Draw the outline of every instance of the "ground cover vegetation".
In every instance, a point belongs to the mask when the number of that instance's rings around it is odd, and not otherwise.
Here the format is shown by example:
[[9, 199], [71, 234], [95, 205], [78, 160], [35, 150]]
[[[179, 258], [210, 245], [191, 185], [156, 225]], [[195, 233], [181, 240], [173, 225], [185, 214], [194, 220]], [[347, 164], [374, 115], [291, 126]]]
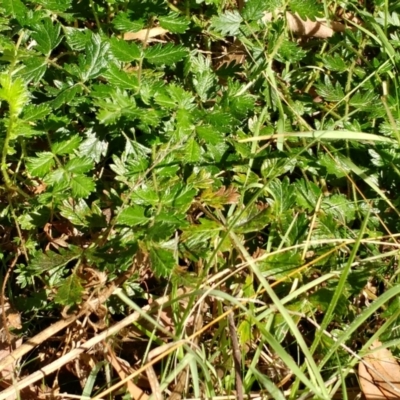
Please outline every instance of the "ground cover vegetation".
[[152, 1], [118, 0], [3, 0], [0, 4], [0, 146], [1, 154], [0, 219], [2, 340], [1, 399], [13, 394], [23, 398], [98, 398], [111, 399], [182, 398], [258, 396], [277, 399], [350, 398], [361, 391], [356, 367], [378, 341], [398, 356], [400, 312], [398, 275], [400, 120], [398, 65], [400, 3], [381, 0], [362, 1], [262, 0], [235, 1], [218, 0]]

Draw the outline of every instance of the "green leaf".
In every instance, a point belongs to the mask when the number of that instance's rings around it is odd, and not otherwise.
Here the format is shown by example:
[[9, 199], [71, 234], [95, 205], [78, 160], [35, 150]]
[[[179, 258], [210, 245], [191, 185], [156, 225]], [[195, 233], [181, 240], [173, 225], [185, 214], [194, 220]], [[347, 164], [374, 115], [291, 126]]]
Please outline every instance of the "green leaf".
[[45, 18], [41, 24], [37, 24], [34, 28], [35, 31], [31, 34], [32, 37], [37, 43], [36, 49], [45, 55], [45, 56], [49, 56], [52, 50], [58, 46], [62, 39], [60, 36], [60, 31], [61, 27], [59, 23], [54, 24], [50, 18]]
[[202, 102], [204, 102], [211, 98], [215, 94], [217, 87], [216, 76], [210, 71], [205, 71], [198, 74], [194, 75], [193, 80], [193, 84]]
[[317, 93], [327, 101], [337, 102], [341, 101], [344, 97], [345, 96], [342, 85], [337, 81], [334, 87], [328, 75], [325, 75], [325, 83], [316, 84], [315, 86], [317, 89]]
[[130, 89], [134, 91], [138, 90], [139, 86], [138, 80], [136, 74], [129, 74], [126, 72], [118, 69], [117, 65], [112, 65], [101, 75], [108, 80], [109, 84], [118, 87], [122, 89]]
[[108, 142], [100, 140], [96, 135], [96, 134], [89, 131], [86, 134], [87, 138], [80, 144], [79, 149], [79, 155], [88, 157], [92, 159], [96, 163], [100, 162], [101, 156], [106, 156], [108, 147]]
[[330, 55], [326, 55], [322, 57], [323, 63], [326, 68], [333, 71], [341, 72], [345, 72], [349, 69], [344, 59], [340, 57], [334, 57]]
[[[330, 289], [326, 288], [321, 288], [315, 292], [310, 295], [308, 299], [312, 305], [320, 311], [325, 312], [328, 308], [333, 299], [334, 291]], [[340, 319], [346, 315], [348, 311], [348, 301], [345, 296], [341, 294], [336, 307], [336, 311], [339, 316], [340, 314]]]
[[18, 77], [12, 80], [10, 73], [5, 72], [0, 75], [0, 100], [4, 100], [8, 103], [10, 116], [13, 118], [17, 117], [22, 111], [24, 107], [28, 102], [30, 94], [26, 87], [25, 83], [22, 79]]
[[116, 29], [123, 32], [136, 32], [140, 30], [144, 27], [144, 23], [143, 20], [132, 20], [130, 16], [131, 14], [123, 12], [119, 12], [113, 20], [113, 24]]
[[108, 61], [107, 57], [107, 53], [109, 48], [109, 43], [102, 40], [101, 36], [97, 34], [92, 34], [91, 41], [86, 44], [85, 49], [85, 56], [81, 55], [79, 57], [79, 75], [83, 83], [84, 81], [98, 77], [107, 67]]
[[51, 149], [53, 153], [58, 155], [71, 154], [79, 145], [81, 141], [81, 137], [77, 135], [73, 135], [73, 136], [65, 140], [59, 141], [53, 141], [51, 144]]
[[75, 274], [73, 274], [68, 277], [62, 281], [62, 284], [58, 288], [57, 293], [55, 297], [55, 303], [65, 306], [72, 306], [81, 303], [84, 290], [81, 279]]
[[40, 152], [42, 153], [37, 153], [37, 157], [31, 157], [27, 159], [27, 169], [32, 176], [44, 177], [48, 173], [54, 168], [55, 162], [53, 153], [49, 152]]
[[143, 225], [147, 223], [150, 219], [144, 215], [144, 208], [143, 208], [139, 206], [134, 206], [136, 207], [128, 207], [123, 210], [118, 216], [117, 219], [117, 223], [119, 224], [131, 226]]
[[281, 43], [279, 50], [277, 54], [278, 58], [282, 61], [287, 62], [286, 61], [294, 63], [294, 62], [298, 62], [304, 58], [307, 54], [307, 52], [301, 49], [301, 47], [297, 45], [297, 44], [290, 40], [283, 40]]
[[130, 62], [134, 60], [139, 60], [141, 57], [141, 51], [138, 45], [134, 42], [130, 43], [124, 40], [114, 37], [110, 39], [110, 49], [114, 57], [118, 60], [122, 62]]
[[22, 77], [27, 83], [33, 82], [35, 85], [39, 82], [45, 73], [47, 68], [47, 63], [45, 58], [37, 57], [31, 57], [24, 61], [24, 68], [18, 71], [18, 75]]
[[81, 249], [73, 248], [66, 250], [60, 249], [58, 254], [54, 252], [50, 251], [44, 253], [40, 253], [32, 259], [30, 261], [28, 265], [29, 271], [40, 274], [44, 272], [48, 271], [52, 269], [60, 268], [77, 259], [81, 256]]
[[312, 0], [290, 0], [290, 8], [293, 13], [297, 13], [302, 20], [310, 19], [314, 21], [316, 17], [323, 16], [323, 10], [321, 4]]
[[70, 184], [72, 191], [72, 195], [77, 198], [87, 198], [90, 194], [92, 192], [95, 190], [95, 185], [94, 180], [90, 178], [82, 175], [75, 175], [77, 176], [72, 176], [70, 179]]
[[128, 115], [134, 118], [138, 117], [141, 113], [141, 110], [137, 110], [134, 98], [130, 96], [124, 91], [118, 89], [113, 92], [113, 101], [105, 100], [99, 100], [96, 102], [100, 109], [98, 113], [97, 117], [101, 123], [107, 125], [114, 122], [123, 115]]
[[188, 54], [186, 49], [180, 45], [175, 45], [171, 43], [165, 44], [167, 45], [157, 44], [146, 49], [144, 54], [147, 61], [155, 65], [170, 65], [177, 62], [182, 60]]
[[254, 206], [249, 209], [247, 209], [240, 213], [239, 218], [233, 217], [235, 222], [233, 228], [236, 233], [243, 233], [258, 232], [265, 228], [271, 221], [271, 217], [267, 211], [267, 209], [263, 209], [259, 210]]
[[55, 110], [59, 108], [64, 105], [68, 105], [82, 89], [80, 85], [74, 85], [72, 86], [67, 88], [60, 92], [58, 96], [52, 101], [52, 105]]
[[267, 187], [267, 191], [272, 195], [273, 201], [269, 201], [274, 209], [276, 215], [278, 216], [282, 214], [286, 211], [291, 210], [295, 200], [295, 194], [293, 185], [291, 185], [289, 180], [286, 176], [282, 181], [277, 179], [272, 180]]
[[265, 4], [265, 0], [248, 0], [245, 4], [245, 6], [243, 10], [242, 15], [244, 19], [250, 21], [254, 20], [258, 20], [262, 18], [266, 9]]
[[156, 244], [151, 244], [150, 253], [150, 258], [151, 266], [155, 274], [159, 277], [167, 277], [171, 275], [176, 265], [175, 257], [171, 251], [156, 246]]
[[298, 268], [302, 265], [302, 261], [301, 254], [293, 251], [285, 251], [287, 252], [274, 254], [273, 256], [267, 258], [265, 261], [261, 262], [261, 267], [260, 267], [264, 277], [267, 277], [275, 279], [280, 279], [285, 277], [288, 273], [292, 272]]
[[13, 17], [20, 18], [24, 16], [26, 14], [27, 10], [26, 6], [20, 1], [22, 0], [2, 0], [2, 1], [1, 5], [5, 12], [5, 15], [10, 15]]
[[81, 199], [75, 200], [69, 199], [71, 200], [64, 200], [62, 204], [59, 209], [62, 216], [70, 221], [72, 224], [80, 226], [88, 226], [87, 216], [88, 218], [91, 214], [91, 210], [87, 204], [85, 200]]
[[47, 9], [57, 13], [61, 13], [65, 12], [69, 8], [71, 4], [71, 0], [36, 0], [35, 3], [42, 5], [44, 9]]
[[92, 37], [91, 32], [87, 30], [69, 27], [64, 28], [65, 32], [66, 40], [71, 49], [76, 51], [80, 51], [84, 50], [86, 46], [90, 43]]
[[88, 157], [84, 158], [78, 158], [78, 157], [70, 160], [65, 166], [65, 170], [71, 173], [78, 174], [86, 173], [92, 169], [93, 169], [93, 161], [89, 158]]
[[200, 161], [201, 153], [201, 148], [194, 138], [190, 138], [192, 139], [189, 139], [185, 146], [185, 152], [184, 150], [185, 158], [186, 162], [191, 163], [195, 163], [199, 161]]
[[217, 31], [222, 33], [223, 35], [236, 36], [240, 31], [240, 25], [243, 21], [242, 16], [235, 9], [234, 11], [226, 11], [225, 13], [218, 16], [214, 16], [211, 21], [211, 27]]
[[24, 108], [23, 113], [22, 119], [27, 122], [31, 122], [43, 119], [51, 112], [51, 109], [48, 103], [43, 103], [39, 105], [31, 105], [33, 104], [28, 105]]
[[161, 200], [163, 205], [168, 207], [168, 206], [173, 208], [175, 212], [179, 211], [180, 212], [186, 211], [191, 205], [196, 194], [196, 190], [192, 188], [188, 185], [183, 185], [181, 182], [171, 187], [168, 187], [163, 194]]
[[162, 16], [159, 17], [159, 22], [162, 28], [166, 29], [167, 30], [172, 33], [184, 33], [188, 28], [190, 21], [184, 17], [179, 15], [179, 14], [172, 12], [171, 11], [168, 15]]

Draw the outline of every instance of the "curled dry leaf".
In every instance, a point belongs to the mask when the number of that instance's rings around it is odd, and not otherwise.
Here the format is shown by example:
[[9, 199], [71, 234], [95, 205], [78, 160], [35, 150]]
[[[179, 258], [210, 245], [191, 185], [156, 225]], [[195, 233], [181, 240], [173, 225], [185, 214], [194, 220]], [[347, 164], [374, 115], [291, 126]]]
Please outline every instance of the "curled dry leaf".
[[161, 27], [153, 27], [155, 28], [147, 29], [143, 29], [137, 32], [129, 32], [124, 34], [123, 39], [129, 41], [127, 40], [152, 41], [155, 37], [163, 35], [169, 32], [169, 31]]
[[[359, 377], [362, 391], [366, 399], [367, 400], [385, 400], [400, 399], [400, 366], [395, 358], [388, 349], [382, 348], [367, 355], [359, 365]], [[371, 351], [383, 345], [378, 341], [376, 341], [371, 345]]]
[[[286, 12], [286, 16], [288, 24], [289, 29], [294, 33], [300, 36], [308, 37], [327, 38], [331, 37], [334, 32], [341, 32], [345, 31], [346, 27], [344, 24], [331, 21], [328, 25], [328, 22], [324, 19], [316, 19], [316, 21], [311, 21], [310, 19], [302, 20], [299, 15]], [[265, 13], [263, 19], [264, 22], [270, 22], [273, 17], [272, 13]]]

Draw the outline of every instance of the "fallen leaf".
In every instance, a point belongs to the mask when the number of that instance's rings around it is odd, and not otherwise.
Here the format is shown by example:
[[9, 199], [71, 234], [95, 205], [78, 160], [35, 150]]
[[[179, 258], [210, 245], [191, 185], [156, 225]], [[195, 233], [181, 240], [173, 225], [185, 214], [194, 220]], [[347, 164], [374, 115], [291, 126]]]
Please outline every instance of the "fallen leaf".
[[[338, 22], [330, 21], [329, 23], [324, 19], [316, 19], [316, 21], [311, 21], [310, 19], [302, 20], [299, 15], [286, 12], [286, 16], [289, 30], [296, 34], [300, 36], [307, 37], [328, 38], [332, 36], [336, 32], [343, 32], [348, 28], [343, 24]], [[263, 19], [264, 22], [268, 22], [272, 21], [273, 15], [272, 13], [265, 13]]]
[[[400, 399], [400, 366], [395, 358], [389, 350], [385, 348], [380, 349], [372, 352], [365, 356], [359, 366], [359, 376], [361, 388], [366, 400], [385, 400]], [[376, 341], [371, 345], [371, 351], [383, 345], [380, 341]]]
[[161, 27], [153, 27], [155, 28], [147, 29], [143, 29], [137, 32], [131, 33], [133, 32], [125, 33], [123, 37], [124, 39], [125, 40], [130, 40], [151, 41], [151, 39], [155, 38], [155, 37], [163, 35], [169, 32], [169, 31]]

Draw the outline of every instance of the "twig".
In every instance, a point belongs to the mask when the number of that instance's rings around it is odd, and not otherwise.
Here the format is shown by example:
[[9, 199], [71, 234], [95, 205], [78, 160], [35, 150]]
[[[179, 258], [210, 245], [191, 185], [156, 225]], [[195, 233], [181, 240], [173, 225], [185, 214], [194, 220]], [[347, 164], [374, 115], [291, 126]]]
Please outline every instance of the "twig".
[[236, 394], [238, 400], [244, 400], [243, 386], [241, 370], [241, 355], [238, 340], [236, 328], [234, 321], [233, 314], [229, 312], [228, 317], [228, 322], [231, 339], [232, 343], [233, 351], [233, 356], [235, 371], [235, 376]]
[[1, 300], [0, 298], [1, 305], [2, 319], [3, 327], [6, 333], [7, 338], [7, 342], [9, 346], [10, 350], [11, 353], [12, 351], [12, 340], [10, 332], [8, 326], [6, 313], [5, 300], [5, 291], [8, 280], [12, 271], [15, 266], [19, 256], [19, 251], [17, 251], [17, 253], [14, 258], [4, 277], [2, 286], [1, 291]]

